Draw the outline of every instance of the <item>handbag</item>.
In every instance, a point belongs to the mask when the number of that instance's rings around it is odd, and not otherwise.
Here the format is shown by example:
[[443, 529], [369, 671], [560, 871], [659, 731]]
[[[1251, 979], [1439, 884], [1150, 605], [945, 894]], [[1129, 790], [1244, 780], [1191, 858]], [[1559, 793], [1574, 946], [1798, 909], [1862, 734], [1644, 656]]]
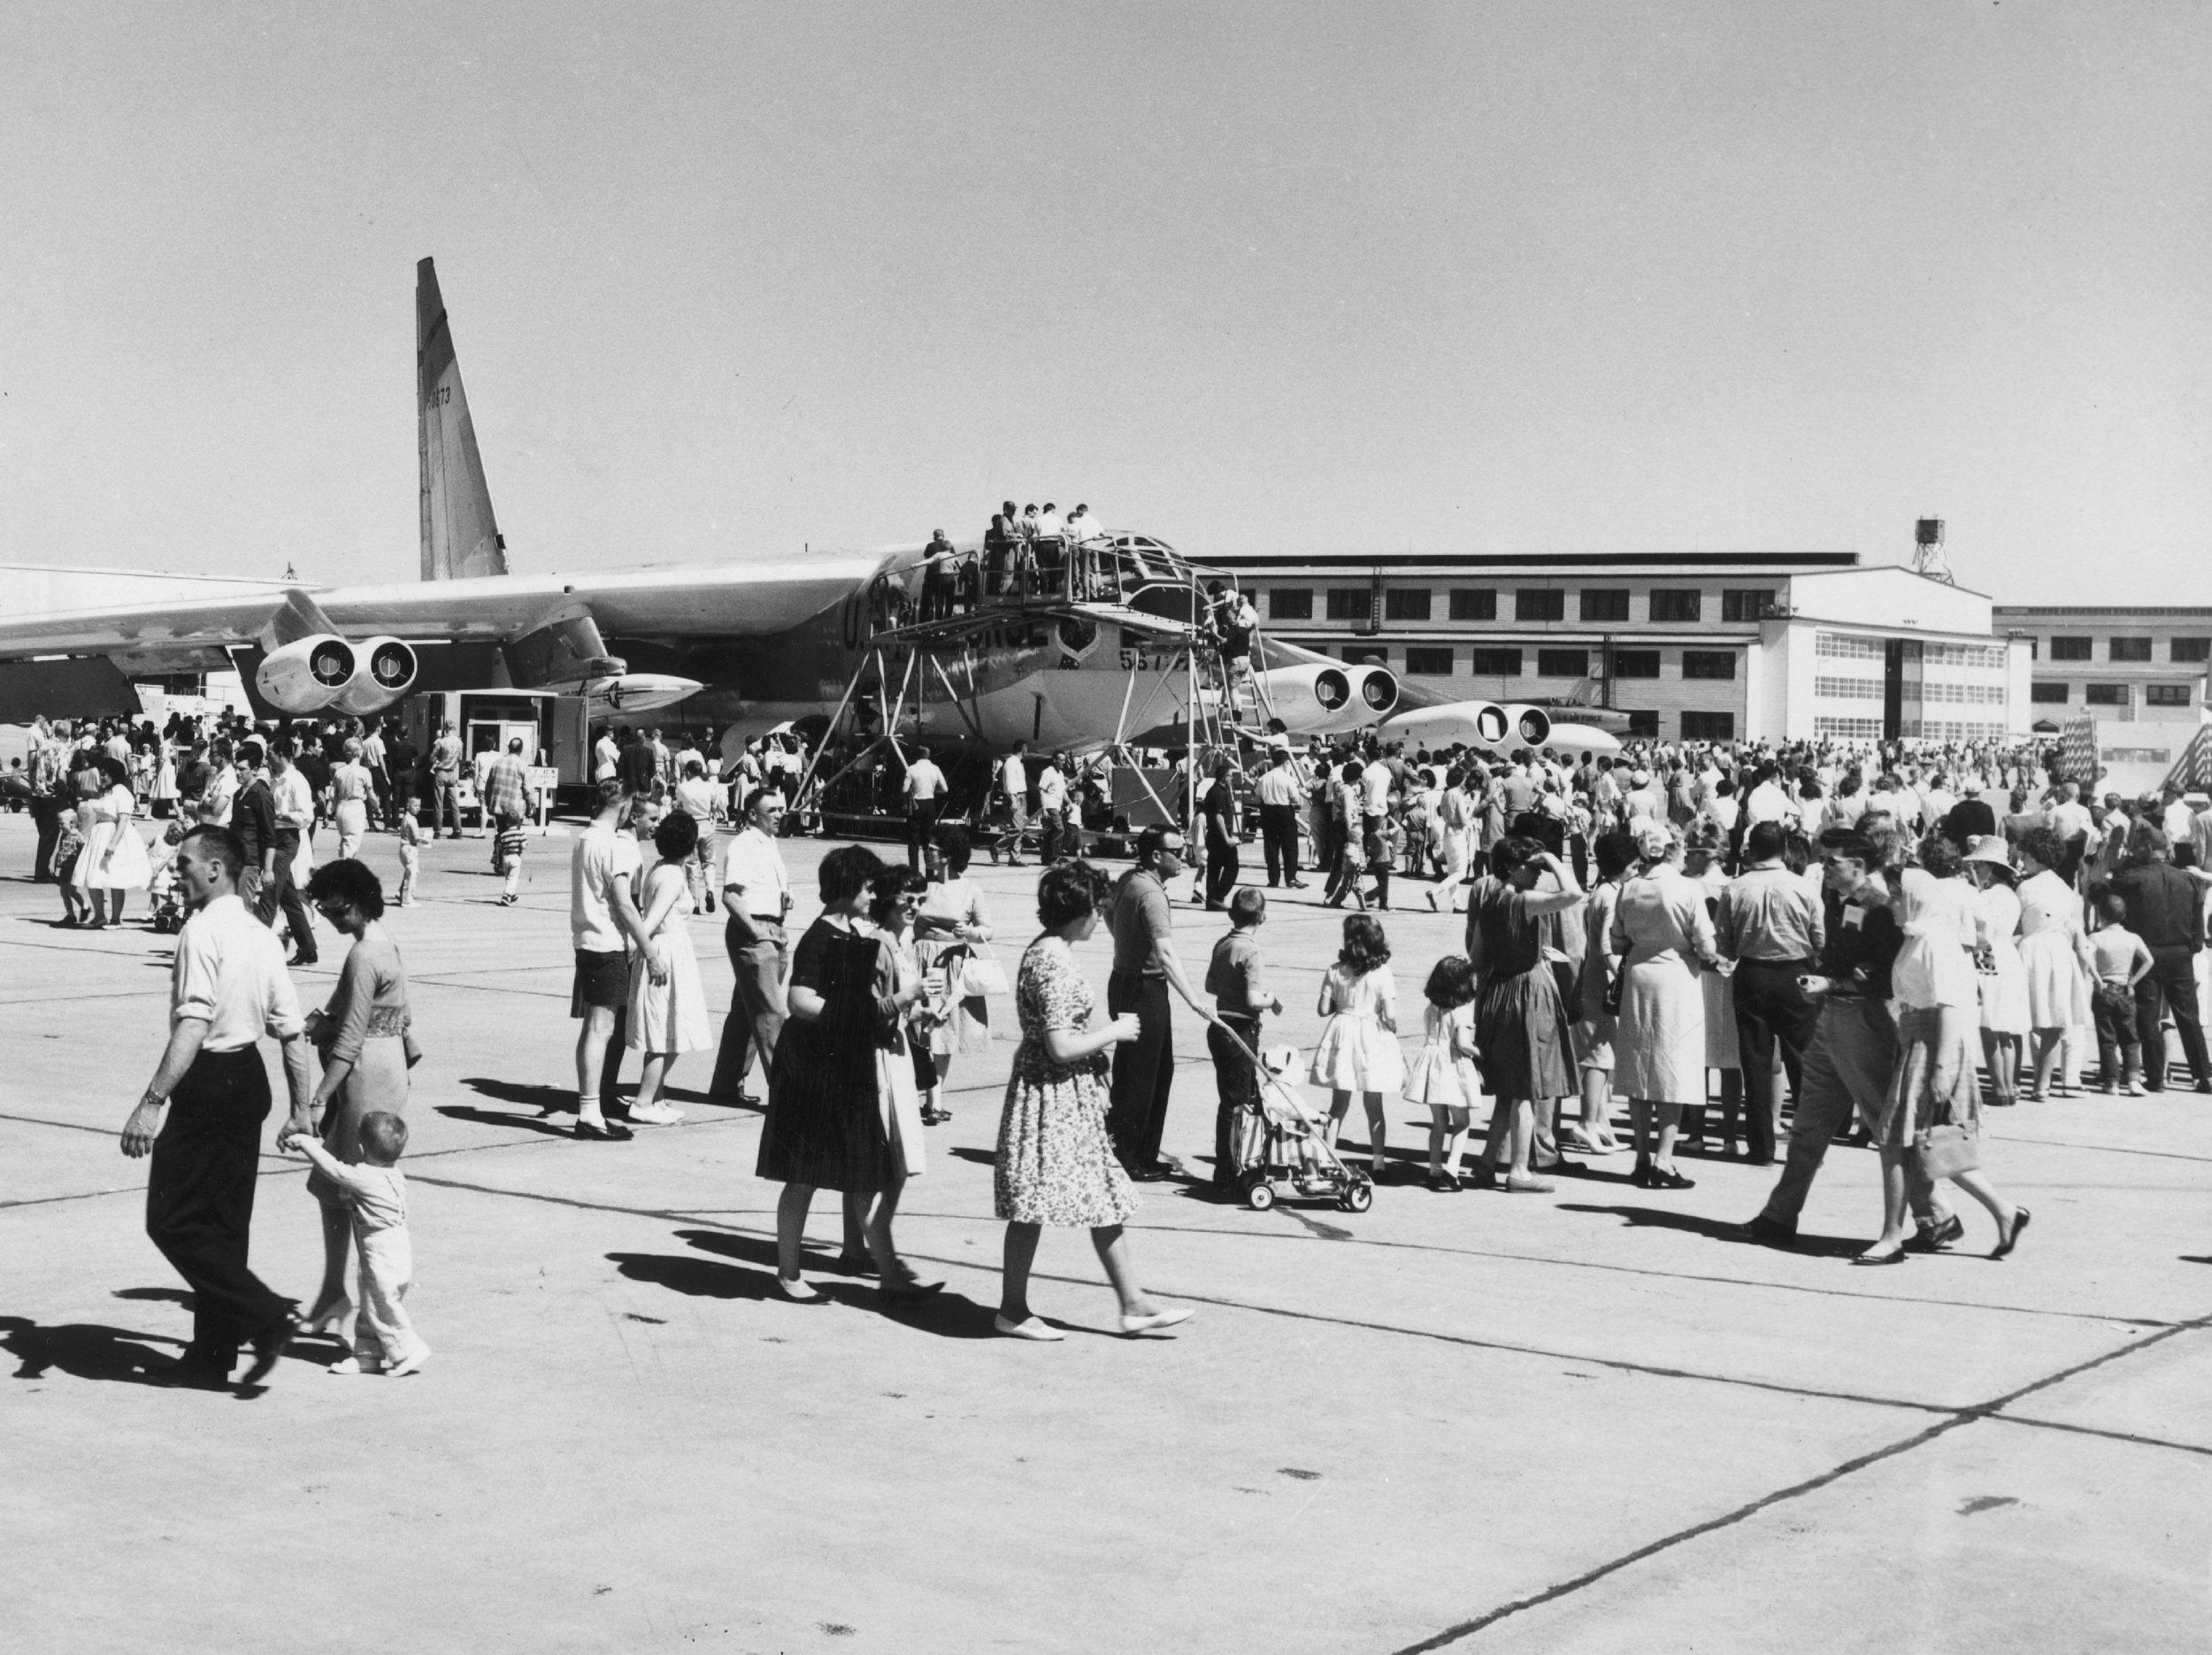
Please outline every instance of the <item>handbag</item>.
[[972, 950], [962, 962], [960, 971], [962, 993], [956, 997], [968, 998], [987, 996], [1003, 996], [1010, 992], [1010, 985], [1003, 965], [995, 957]]
[[1954, 1176], [1958, 1174], [1979, 1169], [1978, 1131], [1964, 1125], [1947, 1124], [1923, 1128], [1915, 1135], [1914, 1146], [1925, 1174], [1932, 1180]]
[[1624, 954], [1606, 983], [1601, 1003], [1605, 1012], [1611, 1016], [1617, 1016], [1624, 1002], [1626, 979], [1627, 961]]

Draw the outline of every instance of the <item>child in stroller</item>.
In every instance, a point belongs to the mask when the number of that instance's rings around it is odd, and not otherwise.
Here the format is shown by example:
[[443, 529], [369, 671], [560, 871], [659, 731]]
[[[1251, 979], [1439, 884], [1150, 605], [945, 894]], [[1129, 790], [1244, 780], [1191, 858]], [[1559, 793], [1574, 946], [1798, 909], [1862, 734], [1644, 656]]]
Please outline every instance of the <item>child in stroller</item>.
[[1324, 1124], [1299, 1095], [1291, 1074], [1300, 1062], [1296, 1048], [1284, 1045], [1267, 1048], [1259, 1054], [1262, 1076], [1255, 1118], [1250, 1123], [1253, 1142], [1240, 1185], [1247, 1205], [1262, 1212], [1274, 1205], [1281, 1184], [1301, 1197], [1333, 1199], [1345, 1212], [1365, 1212], [1372, 1205], [1372, 1182], [1365, 1174], [1347, 1166], [1328, 1141]]
[[188, 828], [182, 819], [172, 819], [151, 857], [149, 893], [153, 908], [149, 925], [156, 934], [175, 934], [180, 931], [186, 917], [178, 886], [175, 866], [178, 851]]

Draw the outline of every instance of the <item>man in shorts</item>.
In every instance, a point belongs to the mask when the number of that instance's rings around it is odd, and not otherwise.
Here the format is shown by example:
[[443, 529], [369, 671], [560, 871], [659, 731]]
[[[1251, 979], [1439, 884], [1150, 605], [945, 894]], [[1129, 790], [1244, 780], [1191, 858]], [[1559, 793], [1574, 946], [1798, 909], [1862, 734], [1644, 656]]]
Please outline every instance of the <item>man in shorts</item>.
[[611, 1103], [626, 1033], [629, 974], [628, 946], [637, 946], [652, 967], [659, 965], [659, 950], [646, 935], [632, 896], [631, 881], [641, 860], [635, 838], [620, 827], [634, 795], [619, 777], [598, 782], [593, 822], [576, 842], [572, 862], [572, 932], [576, 953], [571, 1016], [583, 1021], [576, 1049], [578, 1089], [576, 1138], [582, 1141], [624, 1141], [634, 1135], [627, 1126], [606, 1120], [602, 1097]]

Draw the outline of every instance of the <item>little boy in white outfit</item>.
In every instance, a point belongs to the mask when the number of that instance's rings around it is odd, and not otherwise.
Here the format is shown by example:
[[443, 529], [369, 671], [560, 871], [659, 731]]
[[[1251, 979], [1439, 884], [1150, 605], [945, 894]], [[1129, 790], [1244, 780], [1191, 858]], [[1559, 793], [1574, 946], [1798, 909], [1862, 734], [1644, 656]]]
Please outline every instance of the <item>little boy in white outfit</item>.
[[432, 1352], [413, 1329], [402, 1301], [411, 1281], [411, 1246], [406, 1225], [405, 1185], [395, 1165], [406, 1146], [407, 1130], [403, 1119], [386, 1112], [371, 1112], [361, 1118], [358, 1133], [365, 1162], [349, 1166], [336, 1159], [311, 1133], [290, 1134], [280, 1138], [280, 1147], [296, 1147], [339, 1189], [351, 1212], [358, 1263], [358, 1305], [352, 1355], [327, 1370], [339, 1375], [380, 1372], [394, 1378], [419, 1372]]

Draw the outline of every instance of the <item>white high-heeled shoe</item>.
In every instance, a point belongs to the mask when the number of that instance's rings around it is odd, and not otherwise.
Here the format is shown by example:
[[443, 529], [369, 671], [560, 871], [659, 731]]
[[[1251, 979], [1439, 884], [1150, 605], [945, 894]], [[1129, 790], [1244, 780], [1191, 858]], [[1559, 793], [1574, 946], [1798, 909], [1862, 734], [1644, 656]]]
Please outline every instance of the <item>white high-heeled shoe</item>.
[[349, 1298], [341, 1297], [331, 1308], [315, 1312], [304, 1317], [297, 1331], [301, 1336], [325, 1335], [343, 1338], [342, 1325], [345, 1319], [356, 1309]]

